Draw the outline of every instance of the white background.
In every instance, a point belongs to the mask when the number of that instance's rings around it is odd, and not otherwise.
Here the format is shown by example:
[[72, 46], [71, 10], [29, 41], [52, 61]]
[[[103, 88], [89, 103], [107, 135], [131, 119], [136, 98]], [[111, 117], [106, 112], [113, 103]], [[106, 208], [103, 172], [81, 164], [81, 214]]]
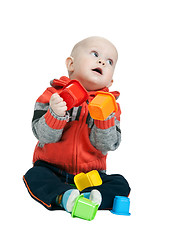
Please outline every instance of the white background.
[[[53, 239], [57, 238], [70, 239], [102, 239], [106, 238], [123, 239], [170, 239], [171, 190], [170, 165], [171, 156], [170, 151], [171, 120], [170, 107], [171, 101], [170, 96], [171, 66], [170, 3], [165, 0], [128, 0], [116, 0], [56, 1], [20, 0], [11, 1], [5, 0], [0, 2], [0, 16], [1, 32], [0, 43], [1, 119], [1, 172], [0, 176], [1, 226], [1, 239]], [[32, 165], [32, 154], [37, 141], [31, 132], [31, 123], [34, 105], [37, 98], [49, 85], [50, 80], [67, 74], [65, 66], [65, 61], [75, 43], [84, 38], [93, 35], [103, 36], [115, 44], [119, 53], [119, 57], [114, 76], [114, 84], [111, 89], [120, 91], [121, 95], [119, 100], [122, 110], [121, 124], [122, 134], [122, 142], [118, 150], [109, 154], [107, 162], [108, 173], [119, 173], [125, 176], [129, 182], [132, 189], [130, 197], [131, 202], [130, 211], [132, 216], [128, 217], [114, 215], [107, 211], [98, 211], [95, 219], [90, 222], [75, 218], [63, 211], [48, 211], [30, 197], [22, 181], [22, 176]]]

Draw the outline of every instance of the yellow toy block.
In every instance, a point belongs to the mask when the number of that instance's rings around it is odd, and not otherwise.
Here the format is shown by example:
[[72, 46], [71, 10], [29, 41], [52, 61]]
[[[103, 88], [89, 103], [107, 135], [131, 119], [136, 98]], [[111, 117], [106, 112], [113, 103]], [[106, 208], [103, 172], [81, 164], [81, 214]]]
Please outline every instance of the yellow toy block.
[[78, 174], [74, 177], [74, 182], [78, 190], [81, 191], [85, 189], [86, 188], [94, 186], [98, 186], [102, 184], [102, 180], [97, 170], [93, 170], [89, 172], [85, 174], [86, 173], [82, 173]]

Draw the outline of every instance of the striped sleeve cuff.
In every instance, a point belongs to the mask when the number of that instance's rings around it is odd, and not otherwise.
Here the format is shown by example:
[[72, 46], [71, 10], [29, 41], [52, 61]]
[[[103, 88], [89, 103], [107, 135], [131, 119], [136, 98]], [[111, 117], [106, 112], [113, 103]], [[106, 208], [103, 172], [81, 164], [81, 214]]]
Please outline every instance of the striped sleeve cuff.
[[107, 119], [103, 121], [99, 120], [94, 120], [94, 124], [95, 124], [97, 128], [102, 129], [107, 129], [115, 125], [115, 120], [114, 113], [112, 113]]
[[67, 122], [68, 122], [69, 116], [67, 115], [64, 117], [60, 117], [56, 115], [50, 107], [49, 108], [45, 115], [44, 115], [46, 123], [50, 128], [55, 129], [63, 129]]

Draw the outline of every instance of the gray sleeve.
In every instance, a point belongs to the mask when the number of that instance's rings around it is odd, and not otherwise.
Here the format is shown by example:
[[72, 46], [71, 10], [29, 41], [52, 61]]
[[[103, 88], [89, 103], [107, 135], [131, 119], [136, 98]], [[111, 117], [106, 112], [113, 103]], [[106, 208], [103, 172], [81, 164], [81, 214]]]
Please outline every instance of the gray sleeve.
[[[115, 118], [115, 125], [110, 127], [106, 129], [103, 129], [99, 128], [94, 124], [91, 130], [90, 137], [90, 141], [95, 148], [99, 150], [105, 155], [106, 155], [108, 151], [113, 151], [117, 149], [120, 144], [121, 140], [120, 122]], [[108, 121], [110, 117], [111, 118], [114, 117], [114, 113], [107, 119]]]
[[39, 141], [39, 143], [43, 144], [52, 143], [60, 141], [62, 135], [63, 129], [54, 129], [47, 124], [45, 119], [45, 115], [49, 109], [50, 114], [54, 117], [52, 118], [56, 119], [57, 121], [61, 121], [66, 120], [67, 122], [68, 116], [64, 117], [60, 117], [56, 115], [55, 114], [50, 107], [49, 104], [37, 103], [36, 102], [34, 113], [34, 115], [32, 123], [32, 130], [35, 136]]

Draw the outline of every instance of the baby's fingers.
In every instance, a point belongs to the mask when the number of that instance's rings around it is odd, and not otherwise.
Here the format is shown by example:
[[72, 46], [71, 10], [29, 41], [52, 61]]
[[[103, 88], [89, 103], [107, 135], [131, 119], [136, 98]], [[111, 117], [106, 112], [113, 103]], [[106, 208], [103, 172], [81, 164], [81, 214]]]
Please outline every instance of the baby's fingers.
[[63, 101], [63, 99], [56, 93], [54, 93], [51, 97], [50, 101], [56, 104], [57, 103], [59, 103]]
[[67, 108], [68, 107], [64, 106], [59, 109], [58, 110], [58, 115], [61, 116], [65, 116], [67, 109]]
[[66, 102], [64, 101], [60, 101], [62, 102], [57, 103], [58, 107], [66, 107], [67, 109], [66, 104]]

